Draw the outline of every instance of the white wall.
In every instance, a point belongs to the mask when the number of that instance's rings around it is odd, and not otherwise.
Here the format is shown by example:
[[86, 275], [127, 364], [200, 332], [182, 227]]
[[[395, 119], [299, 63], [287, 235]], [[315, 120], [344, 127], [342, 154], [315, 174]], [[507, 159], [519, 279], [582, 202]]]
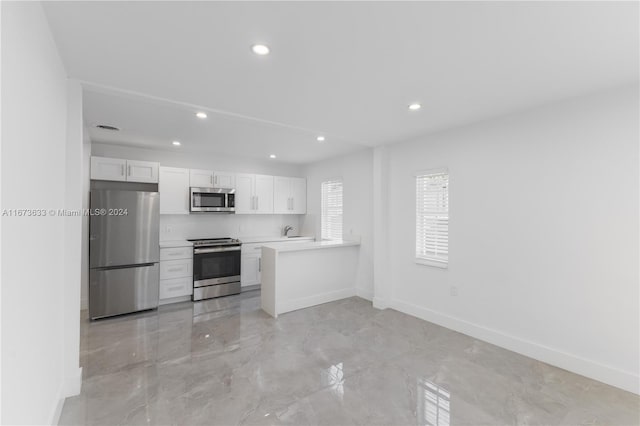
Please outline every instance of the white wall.
[[[392, 307], [637, 393], [639, 380], [639, 205], [638, 86], [631, 86], [583, 97], [389, 147], [389, 213], [388, 232]], [[450, 168], [450, 255], [448, 270], [414, 264], [415, 226], [415, 172], [438, 167]], [[452, 285], [458, 288], [458, 296], [450, 295]]]
[[[80, 394], [82, 379], [82, 370], [79, 366], [80, 336], [80, 319], [82, 264], [82, 236], [84, 217], [76, 215], [72, 215], [58, 219], [64, 221], [64, 330], [65, 345], [64, 366], [64, 381], [63, 396]], [[65, 209], [72, 211], [81, 211], [83, 198], [83, 115], [82, 89], [79, 82], [74, 80], [67, 80], [67, 137], [65, 155]]]
[[[74, 361], [69, 357], [74, 356], [76, 370], [78, 353], [68, 345], [75, 344], [66, 327], [79, 328], [79, 323], [69, 325], [65, 313], [66, 299], [73, 290], [65, 286], [79, 286], [79, 282], [65, 283], [65, 220], [60, 217], [4, 217], [2, 221], [2, 348], [2, 424], [48, 424], [57, 421], [65, 392], [70, 388], [65, 381], [65, 376]], [[66, 207], [66, 190], [67, 124], [67, 79], [40, 3], [2, 2], [2, 195], [2, 204], [4, 209], [57, 209]]]
[[303, 217], [301, 226], [303, 235], [321, 235], [321, 183], [327, 180], [340, 177], [343, 181], [343, 233], [345, 239], [356, 237], [361, 238], [359, 265], [356, 282], [358, 294], [370, 300], [373, 296], [373, 173], [373, 151], [368, 149], [345, 156], [326, 160], [308, 165], [305, 170], [307, 177], [307, 215]]

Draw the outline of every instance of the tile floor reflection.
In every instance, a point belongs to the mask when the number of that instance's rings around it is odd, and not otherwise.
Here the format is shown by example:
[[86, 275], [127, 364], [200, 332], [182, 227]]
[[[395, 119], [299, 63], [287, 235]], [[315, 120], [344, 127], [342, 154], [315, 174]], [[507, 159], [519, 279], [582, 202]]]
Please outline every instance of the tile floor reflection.
[[84, 315], [81, 327], [81, 363], [84, 377], [81, 395], [66, 400], [60, 422], [64, 425], [280, 425], [512, 425], [640, 425], [640, 401], [639, 397], [392, 310], [378, 311], [363, 299], [351, 298], [289, 313], [274, 319], [260, 311], [259, 290], [225, 298], [163, 306], [156, 311], [91, 322]]

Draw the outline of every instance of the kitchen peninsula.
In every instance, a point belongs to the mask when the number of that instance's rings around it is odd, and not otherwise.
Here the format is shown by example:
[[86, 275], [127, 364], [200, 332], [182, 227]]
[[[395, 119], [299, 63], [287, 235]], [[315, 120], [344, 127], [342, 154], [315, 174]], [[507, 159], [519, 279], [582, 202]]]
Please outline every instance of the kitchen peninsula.
[[359, 241], [321, 241], [319, 242], [299, 243], [294, 245], [272, 244], [262, 246], [262, 274], [261, 299], [262, 309], [275, 318], [280, 314], [356, 295], [355, 285], [359, 254]]

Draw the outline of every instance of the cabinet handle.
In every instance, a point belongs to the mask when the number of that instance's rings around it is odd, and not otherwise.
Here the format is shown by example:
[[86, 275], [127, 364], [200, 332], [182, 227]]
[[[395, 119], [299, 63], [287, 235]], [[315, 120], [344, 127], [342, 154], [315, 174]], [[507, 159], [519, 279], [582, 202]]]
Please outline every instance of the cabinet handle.
[[121, 173], [124, 177], [125, 175], [125, 166], [123, 163], [121, 166]]
[[128, 176], [131, 176], [131, 166], [128, 166]]
[[294, 199], [292, 196], [291, 201], [291, 209], [293, 212], [294, 208]]
[[210, 183], [213, 184], [213, 176], [210, 176]]
[[260, 209], [259, 208], [259, 198], [260, 197], [256, 196], [256, 210]]
[[261, 272], [261, 258], [259, 258], [259, 272]]

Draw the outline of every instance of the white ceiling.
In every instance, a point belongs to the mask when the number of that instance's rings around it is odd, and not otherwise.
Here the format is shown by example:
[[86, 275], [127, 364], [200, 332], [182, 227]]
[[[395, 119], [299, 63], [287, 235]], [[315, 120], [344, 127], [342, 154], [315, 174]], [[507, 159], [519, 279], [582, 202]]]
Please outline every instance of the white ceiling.
[[[639, 45], [638, 2], [175, 2], [45, 2], [44, 7], [70, 77], [89, 82], [85, 106], [87, 124], [106, 123], [123, 128], [122, 133], [91, 131], [92, 138], [102, 141], [164, 147], [174, 139], [182, 140], [183, 148], [263, 157], [273, 152], [283, 161], [306, 163], [352, 151], [362, 147], [390, 143], [564, 98], [638, 81]], [[250, 45], [261, 42], [269, 45], [273, 53], [262, 58], [251, 53]], [[192, 114], [201, 107], [210, 111], [207, 123], [199, 120]], [[423, 104], [421, 111], [408, 112], [407, 105], [416, 100]], [[315, 143], [316, 134], [326, 134], [326, 144]]]

